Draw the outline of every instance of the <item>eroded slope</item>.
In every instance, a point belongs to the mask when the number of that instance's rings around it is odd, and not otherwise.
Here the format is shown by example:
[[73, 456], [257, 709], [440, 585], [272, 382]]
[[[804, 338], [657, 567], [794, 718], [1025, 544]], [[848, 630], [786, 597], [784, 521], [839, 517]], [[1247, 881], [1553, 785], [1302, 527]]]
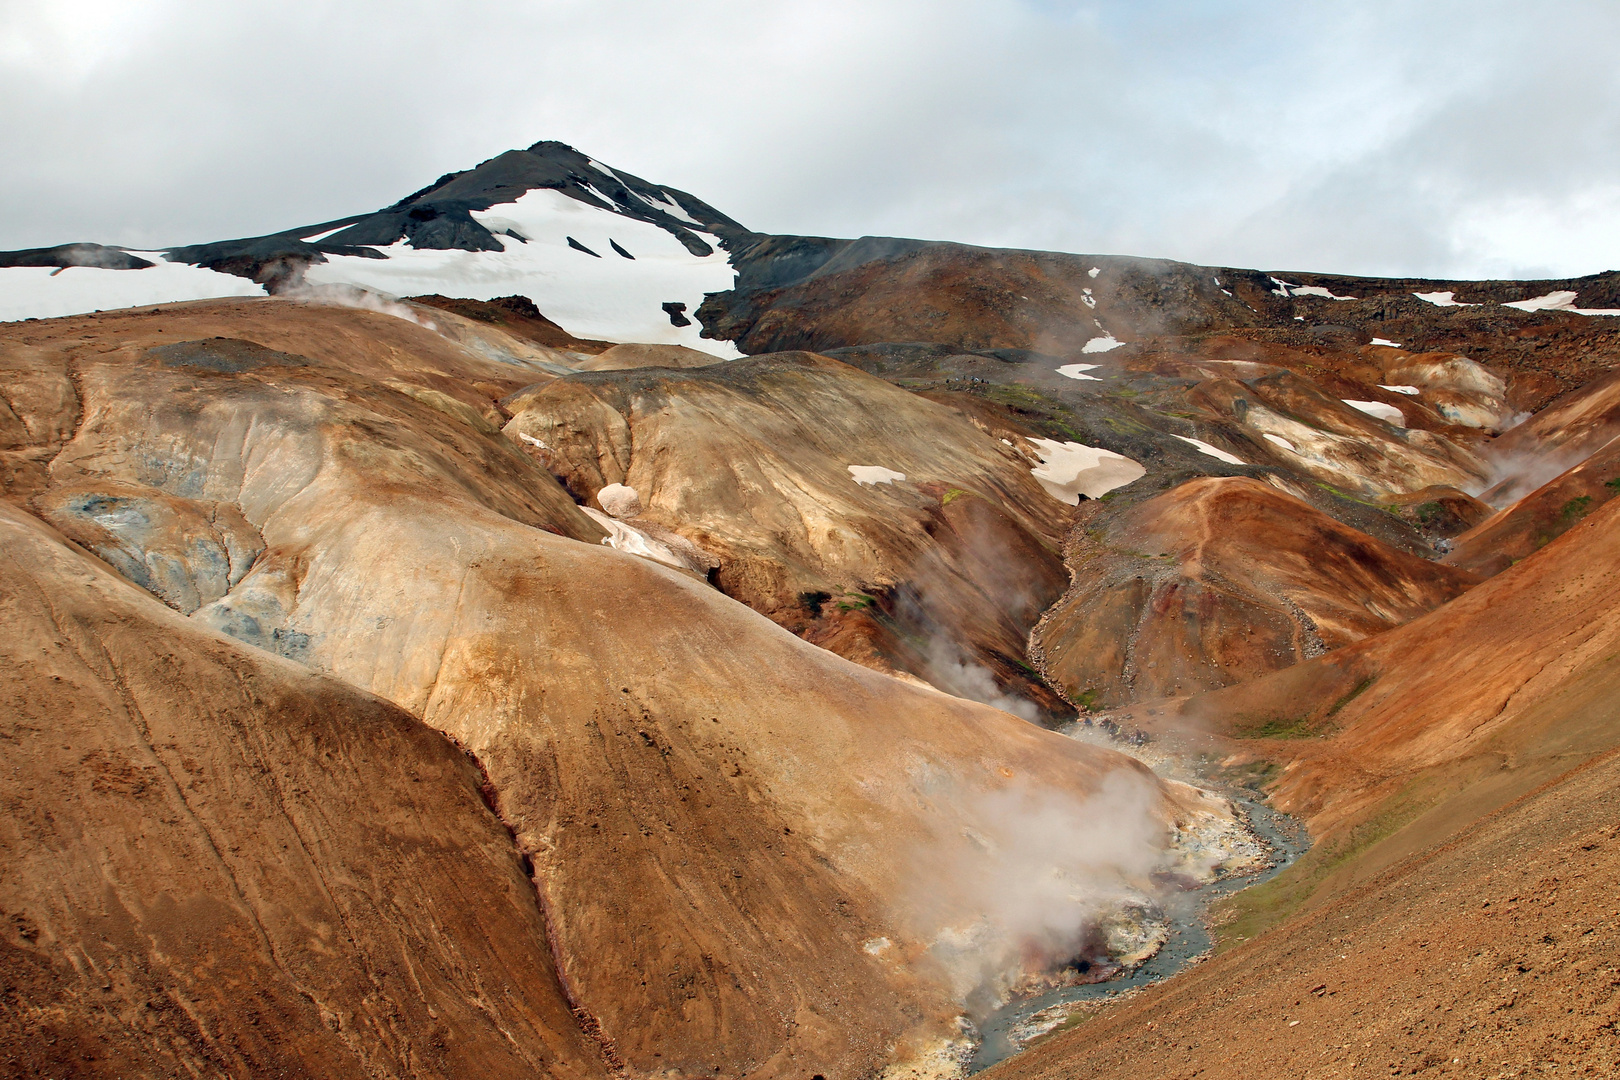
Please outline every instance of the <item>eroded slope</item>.
[[1474, 580], [1469, 576], [1395, 549], [1340, 523], [1285, 492], [1246, 477], [1195, 479], [1117, 514], [1091, 512], [1079, 523], [1068, 557], [1075, 585], [1044, 617], [1035, 637], [1047, 671], [1072, 700], [1088, 708], [1111, 707], [1139, 699], [1178, 696], [1246, 681], [1399, 625], [1457, 596]]
[[601, 372], [548, 382], [503, 402], [514, 415], [506, 430], [582, 499], [596, 501], [605, 487], [627, 485], [640, 499], [634, 524], [676, 533], [715, 558], [714, 581], [723, 591], [811, 639], [881, 669], [898, 668], [952, 689], [965, 661], [994, 670], [1000, 685], [1053, 708], [1063, 707], [1022, 665], [1026, 636], [1037, 615], [1062, 592], [1063, 576], [1056, 550], [1067, 509], [1037, 485], [1028, 455], [978, 429], [966, 417], [837, 362], [807, 353], [787, 353], [681, 371]]
[[[1114, 754], [1078, 745], [997, 711], [860, 668], [794, 637], [695, 577], [600, 545], [601, 531], [550, 476], [487, 420], [494, 398], [536, 378], [533, 369], [479, 357], [406, 319], [268, 300], [14, 327], [7, 346], [7, 399], [18, 418], [11, 497], [82, 530], [84, 541], [130, 569], [164, 567], [146, 583], [193, 619], [379, 694], [464, 743], [486, 766], [494, 803], [532, 864], [558, 967], [585, 1026], [614, 1060], [639, 1071], [863, 1074], [949, 1035], [963, 996], [1029, 962], [1021, 927], [982, 923], [985, 882], [1048, 881], [1056, 871], [1094, 883], [1150, 874], [1172, 826], [1216, 811]], [[1008, 860], [1025, 802], [1100, 830], [1107, 840]], [[932, 947], [947, 929], [974, 945], [945, 959]]]
[[607, 1075], [597, 1048], [580, 1035], [553, 966], [546, 922], [508, 832], [482, 802], [476, 763], [400, 709], [331, 679], [221, 637], [174, 613], [8, 504], [0, 503], [0, 659], [9, 687], [0, 714], [0, 800], [7, 809], [0, 832], [0, 975], [5, 985], [0, 1031], [6, 1076], [166, 1077], [183, 1073], [404, 1078], [426, 1074], [582, 1078]]

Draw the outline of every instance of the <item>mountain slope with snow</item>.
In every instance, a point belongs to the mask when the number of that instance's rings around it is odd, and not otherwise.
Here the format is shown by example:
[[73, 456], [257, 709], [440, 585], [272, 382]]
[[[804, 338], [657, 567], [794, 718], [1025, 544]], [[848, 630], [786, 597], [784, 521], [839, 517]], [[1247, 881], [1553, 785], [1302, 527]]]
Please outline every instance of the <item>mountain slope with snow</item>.
[[615, 341], [681, 344], [728, 358], [739, 354], [731, 344], [704, 340], [692, 315], [710, 293], [731, 289], [735, 276], [723, 245], [753, 237], [748, 230], [695, 197], [610, 168], [558, 142], [540, 142], [527, 149], [508, 151], [471, 170], [450, 174], [390, 207], [368, 214], [310, 225], [266, 236], [141, 252], [83, 244], [0, 254], [0, 322], [179, 301], [269, 294], [332, 297], [322, 286], [353, 286], [394, 296], [437, 294], [479, 300], [524, 295], [576, 337]]

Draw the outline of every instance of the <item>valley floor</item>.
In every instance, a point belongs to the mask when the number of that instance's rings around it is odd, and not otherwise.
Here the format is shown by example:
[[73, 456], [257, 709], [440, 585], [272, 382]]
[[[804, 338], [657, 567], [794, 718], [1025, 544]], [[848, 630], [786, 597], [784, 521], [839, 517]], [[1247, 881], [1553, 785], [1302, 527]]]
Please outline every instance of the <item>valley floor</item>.
[[1613, 1076], [1620, 1072], [1620, 902], [1613, 884], [1620, 879], [1620, 751], [1611, 751], [1495, 812], [1446, 844], [1408, 859], [1316, 909], [1046, 1040], [987, 1074], [1001, 1080], [1102, 1077], [1165, 1078], [1320, 1078], [1376, 1075], [1484, 1077], [1531, 1075]]

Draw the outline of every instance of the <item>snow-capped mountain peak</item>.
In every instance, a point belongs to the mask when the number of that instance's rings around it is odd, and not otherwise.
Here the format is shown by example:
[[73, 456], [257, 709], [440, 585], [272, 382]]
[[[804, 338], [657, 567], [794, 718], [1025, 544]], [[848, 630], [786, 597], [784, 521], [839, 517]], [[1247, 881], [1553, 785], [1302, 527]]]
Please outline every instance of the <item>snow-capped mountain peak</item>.
[[255, 237], [144, 252], [82, 244], [0, 254], [0, 321], [66, 315], [104, 309], [225, 296], [296, 295], [310, 287], [347, 284], [395, 296], [437, 294], [483, 300], [512, 295], [528, 296], [549, 317], [577, 337], [616, 341], [667, 342], [735, 356], [730, 344], [703, 340], [691, 316], [707, 293], [729, 289], [735, 278], [726, 250], [753, 237], [750, 231], [696, 197], [611, 168], [562, 143], [543, 140], [524, 150], [507, 151], [469, 170], [450, 174], [382, 210]]

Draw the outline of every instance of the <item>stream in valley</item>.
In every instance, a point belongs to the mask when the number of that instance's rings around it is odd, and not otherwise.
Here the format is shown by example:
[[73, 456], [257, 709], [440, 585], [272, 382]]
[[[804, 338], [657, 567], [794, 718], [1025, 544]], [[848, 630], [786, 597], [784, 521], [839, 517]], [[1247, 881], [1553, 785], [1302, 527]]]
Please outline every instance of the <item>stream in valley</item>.
[[1124, 992], [1169, 978], [1211, 949], [1212, 942], [1207, 920], [1209, 906], [1217, 900], [1278, 875], [1310, 846], [1306, 829], [1289, 816], [1236, 793], [1227, 793], [1247, 820], [1248, 829], [1269, 849], [1270, 865], [1256, 872], [1231, 875], [1166, 899], [1162, 906], [1169, 921], [1170, 937], [1157, 953], [1138, 967], [1103, 982], [1062, 987], [1010, 1000], [980, 1025], [982, 1041], [970, 1061], [968, 1072], [977, 1072], [1018, 1053], [1028, 1042], [1061, 1024], [1074, 1004], [1107, 1000]]

